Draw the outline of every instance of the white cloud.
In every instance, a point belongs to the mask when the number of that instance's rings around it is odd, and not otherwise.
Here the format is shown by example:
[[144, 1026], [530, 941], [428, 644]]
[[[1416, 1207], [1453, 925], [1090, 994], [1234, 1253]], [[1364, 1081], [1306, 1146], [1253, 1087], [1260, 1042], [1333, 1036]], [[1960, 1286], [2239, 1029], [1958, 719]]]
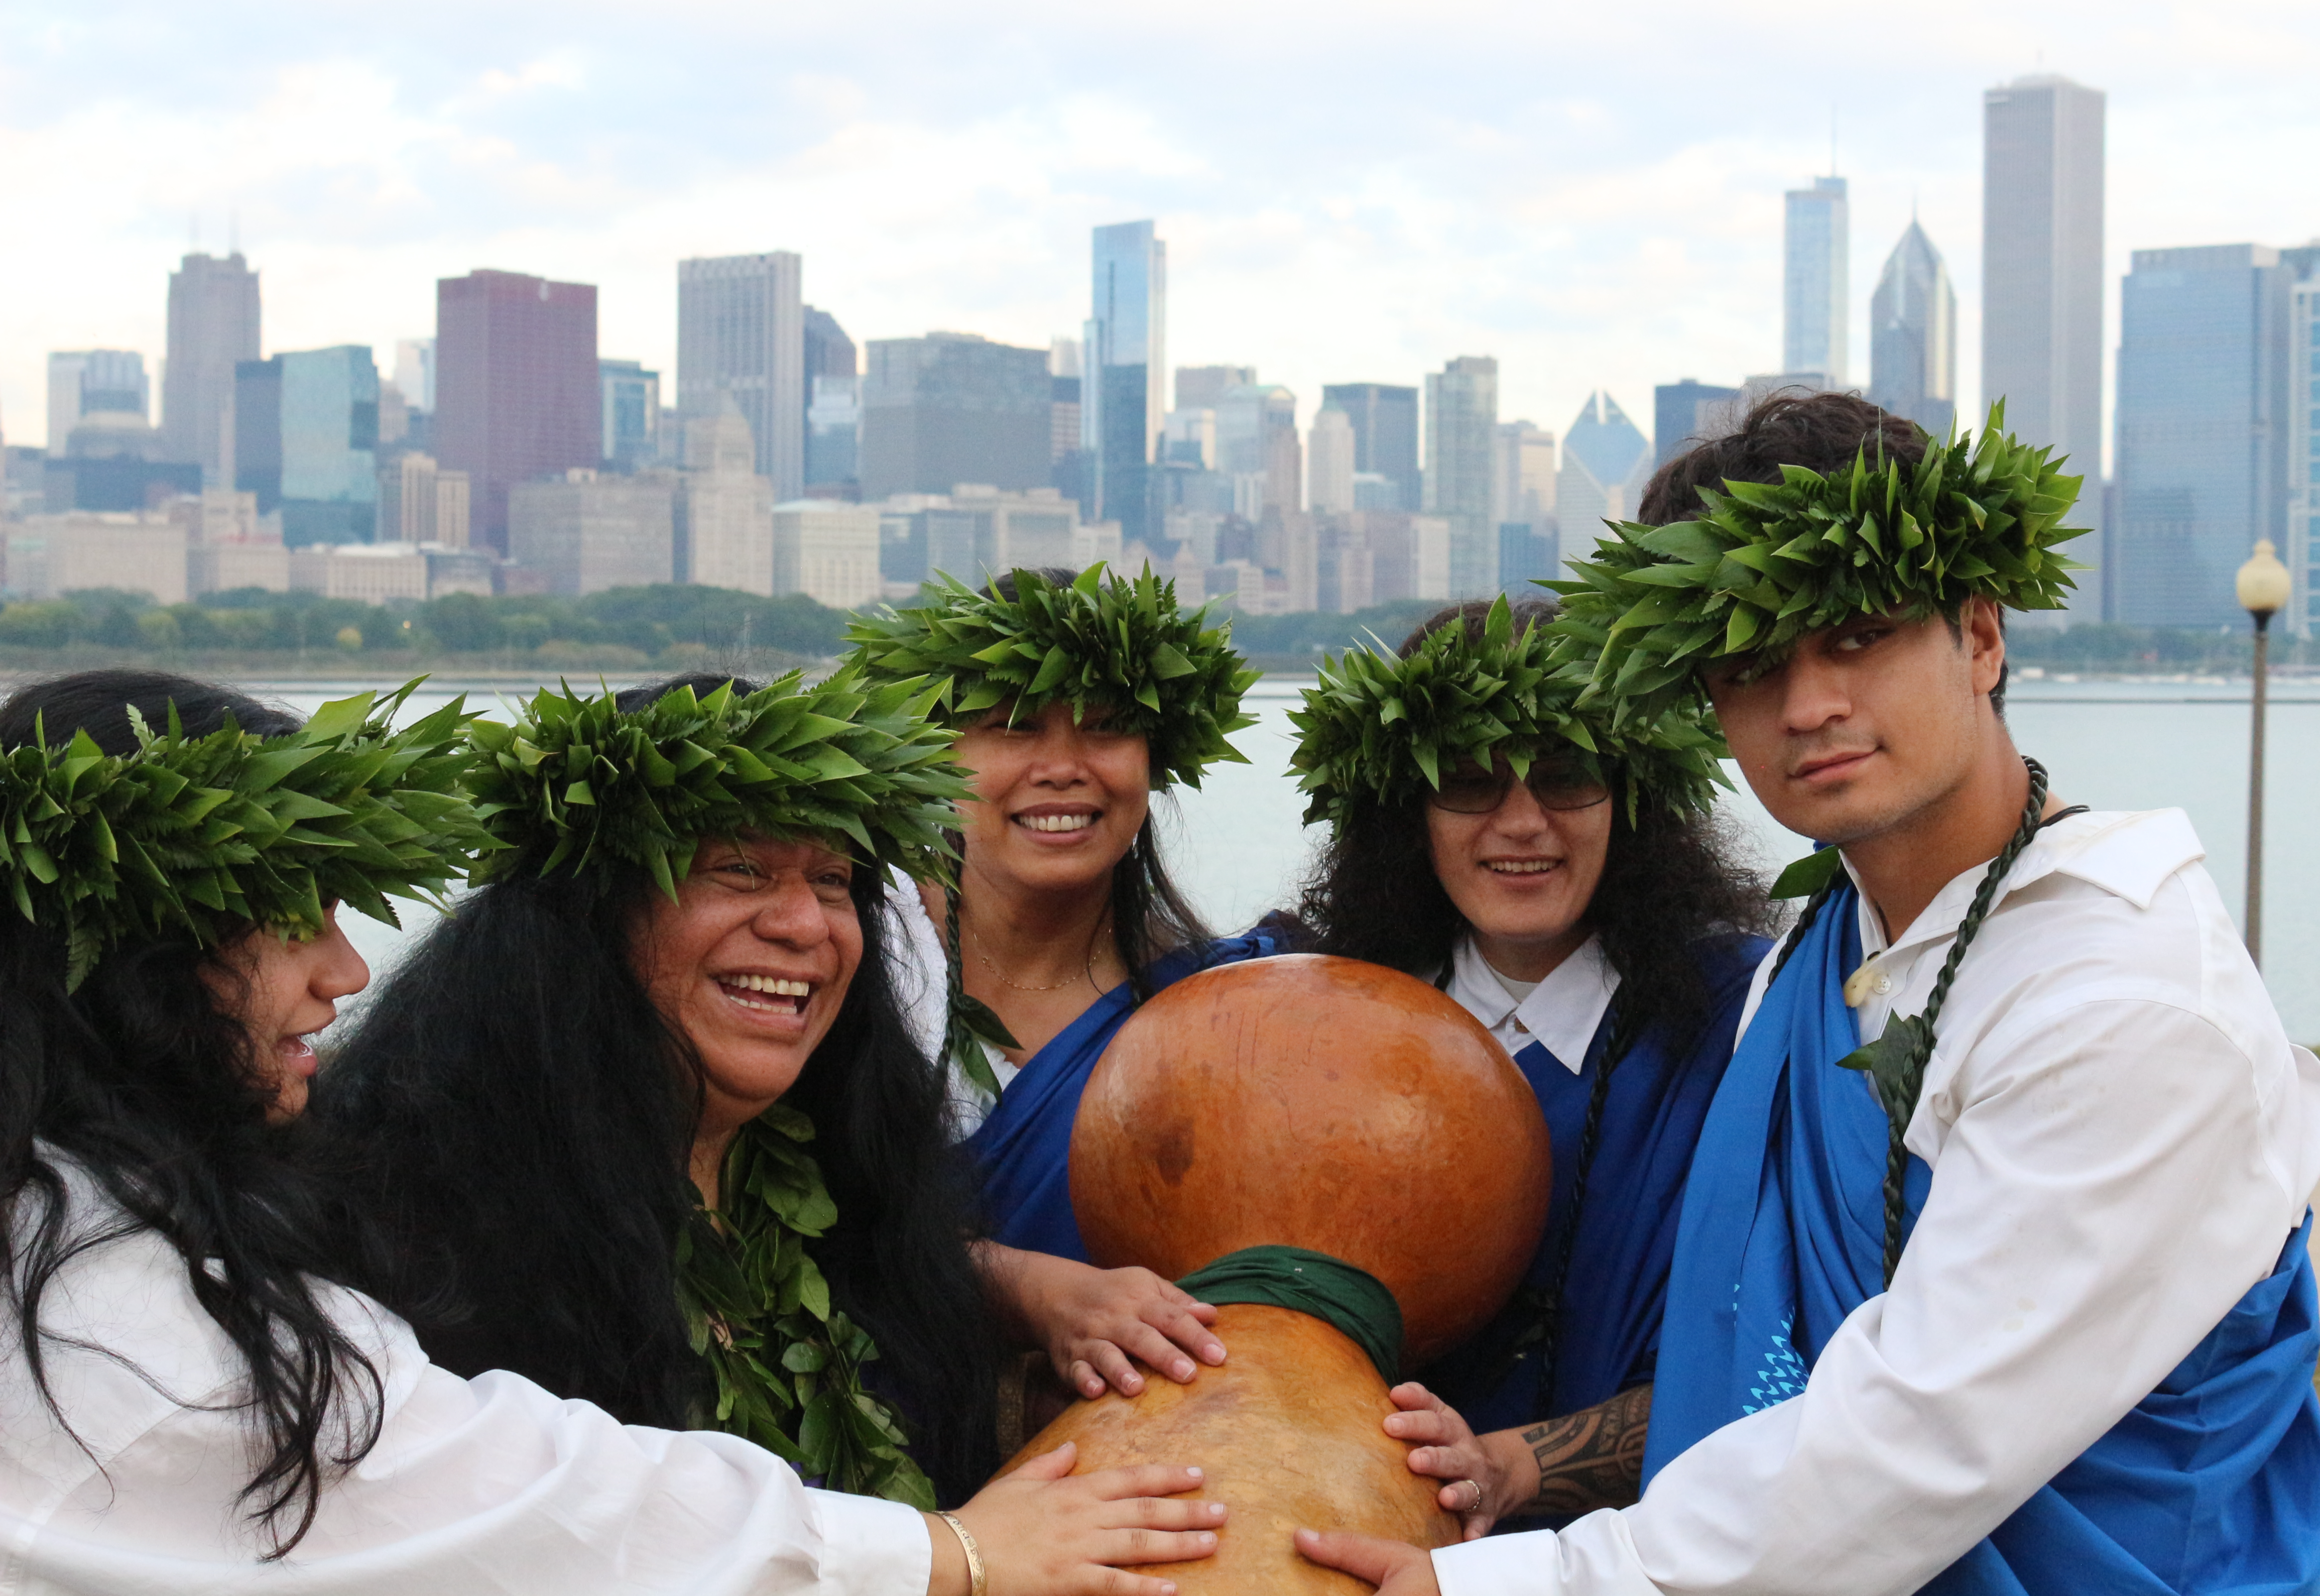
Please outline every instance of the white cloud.
[[1960, 284], [1965, 391], [1977, 374], [1980, 89], [2044, 65], [2110, 90], [2112, 275], [2133, 247], [2247, 238], [2293, 242], [2320, 231], [2312, 187], [2284, 180], [2315, 132], [2320, 22], [2280, 0], [2234, 6], [1964, 4], [1934, 16], [1835, 4], [1657, 4], [1584, 13], [1493, 0], [1272, 5], [1189, 0], [1160, 15], [1027, 0], [963, 10], [913, 0], [817, 12], [711, 0], [676, 14], [595, 2], [560, 8], [556, 39], [543, 44], [536, 5], [419, 0], [388, 14], [227, 0], [200, 14], [122, 0], [70, 5], [14, 5], [0, 23], [0, 207], [19, 246], [0, 257], [0, 419], [18, 440], [39, 437], [45, 351], [104, 344], [161, 353], [166, 283], [193, 212], [213, 249], [232, 211], [264, 282], [268, 348], [392, 340], [431, 327], [434, 279], [486, 265], [598, 283], [604, 351], [672, 364], [675, 261], [684, 255], [784, 248], [805, 255], [807, 293], [861, 339], [950, 327], [1038, 345], [1085, 316], [1089, 227], [1150, 214], [1171, 246], [1171, 360], [1251, 362], [1312, 403], [1325, 381], [1409, 381], [1461, 353], [1500, 357], [1503, 411], [1561, 428], [1598, 385], [1645, 417], [1654, 383], [1769, 369], [1778, 358], [1780, 192], [1825, 166], [1832, 105], [1853, 189], [1856, 364], [1865, 369], [1866, 298], [1914, 204]]

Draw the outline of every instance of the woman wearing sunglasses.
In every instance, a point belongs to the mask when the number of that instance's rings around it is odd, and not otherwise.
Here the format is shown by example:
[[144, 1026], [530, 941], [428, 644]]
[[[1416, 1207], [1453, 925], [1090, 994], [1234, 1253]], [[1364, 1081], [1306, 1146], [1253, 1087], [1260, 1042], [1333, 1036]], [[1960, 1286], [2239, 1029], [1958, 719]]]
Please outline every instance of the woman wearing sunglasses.
[[1484, 1332], [1399, 1389], [1389, 1431], [1413, 1444], [1412, 1468], [1445, 1481], [1440, 1498], [1474, 1537], [1509, 1515], [1563, 1517], [1634, 1499], [1679, 1201], [1698, 1132], [1725, 1064], [1769, 918], [1760, 883], [1737, 864], [1711, 807], [1721, 740], [1698, 710], [1619, 728], [1574, 703], [1584, 681], [1555, 674], [1549, 601], [1500, 600], [1446, 608], [1415, 629], [1393, 658], [1356, 651], [1323, 673], [1294, 719], [1309, 819], [1332, 825], [1300, 906], [1311, 950], [1387, 965], [1435, 982], [1492, 1032], [1536, 1089], [1552, 1135], [1554, 1191], [1545, 1238], [1516, 1299]]

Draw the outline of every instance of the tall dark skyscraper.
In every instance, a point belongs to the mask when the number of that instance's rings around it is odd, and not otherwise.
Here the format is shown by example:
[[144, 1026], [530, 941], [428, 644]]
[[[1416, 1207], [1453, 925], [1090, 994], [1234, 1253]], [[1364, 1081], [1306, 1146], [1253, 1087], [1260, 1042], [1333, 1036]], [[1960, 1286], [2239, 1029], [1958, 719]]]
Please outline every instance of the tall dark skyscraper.
[[1384, 476], [1398, 484], [1400, 509], [1415, 512], [1423, 506], [1423, 482], [1419, 462], [1419, 421], [1417, 387], [1364, 383], [1327, 385], [1322, 389], [1324, 407], [1345, 411], [1350, 421], [1355, 437], [1355, 472]]
[[161, 427], [165, 451], [173, 459], [200, 464], [206, 486], [224, 485], [233, 471], [226, 429], [232, 402], [236, 365], [260, 356], [260, 292], [258, 277], [238, 251], [222, 258], [198, 253], [186, 255], [170, 278]]
[[1047, 350], [1005, 346], [967, 334], [931, 333], [923, 338], [869, 341], [863, 392], [860, 489], [863, 500], [875, 501], [900, 493], [947, 493], [963, 482], [1013, 491], [1048, 486], [1052, 470], [1053, 387]]
[[438, 280], [435, 452], [442, 468], [467, 472], [471, 484], [471, 542], [506, 554], [508, 546], [509, 491], [514, 484], [575, 467], [596, 467], [601, 461], [602, 429], [596, 287], [502, 271], [478, 270], [465, 277]]
[[[2136, 251], [2123, 289], [2116, 404], [2116, 524], [2108, 530], [2110, 618], [2142, 625], [2199, 627], [2243, 626], [2234, 576], [2259, 537], [2287, 551], [2289, 407], [2316, 374], [2289, 373], [2291, 296], [2296, 273], [2273, 248], [2237, 245]], [[2083, 537], [2064, 548], [2071, 555], [2093, 539]]]
[[1100, 517], [1119, 521], [1125, 538], [1148, 537], [1157, 531], [1149, 466], [1158, 457], [1165, 409], [1165, 243], [1155, 237], [1155, 222], [1147, 220], [1096, 228], [1093, 231], [1092, 315], [1085, 327], [1083, 431], [1094, 468], [1094, 498]]
[[728, 392], [749, 423], [757, 448], [757, 473], [773, 482], [777, 503], [803, 496], [809, 374], [805, 357], [805, 312], [801, 295], [802, 260], [794, 252], [777, 252], [688, 259], [679, 262], [677, 408], [684, 417], [716, 416]]
[[1955, 412], [1956, 298], [1942, 257], [1914, 218], [1886, 262], [1871, 305], [1871, 380], [1867, 397], [1889, 411], [1907, 417], [1937, 437], [1949, 432]]
[[805, 429], [804, 480], [809, 494], [858, 486], [861, 383], [858, 351], [855, 343], [830, 313], [809, 305], [803, 306], [803, 365], [805, 375]]

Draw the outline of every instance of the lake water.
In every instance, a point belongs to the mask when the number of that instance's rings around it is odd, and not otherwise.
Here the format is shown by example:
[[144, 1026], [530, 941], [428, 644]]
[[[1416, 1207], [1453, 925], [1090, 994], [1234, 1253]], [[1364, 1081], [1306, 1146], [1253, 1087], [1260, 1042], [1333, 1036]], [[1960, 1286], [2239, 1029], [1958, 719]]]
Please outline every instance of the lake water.
[[[2249, 716], [2246, 681], [2085, 682], [2017, 681], [2009, 691], [2008, 717], [2017, 745], [2046, 764], [2062, 799], [2102, 809], [2184, 808], [2207, 848], [2207, 866], [2236, 915], [2244, 897]], [[1258, 722], [1234, 739], [1251, 763], [1213, 768], [1201, 789], [1160, 806], [1173, 867], [1219, 929], [1237, 929], [1292, 897], [1312, 841], [1299, 824], [1304, 803], [1285, 771], [1292, 735], [1286, 716], [1309, 678], [1266, 677], [1249, 699]], [[2270, 719], [2265, 927], [2267, 979], [2293, 1037], [2320, 1041], [2320, 833], [2303, 795], [2320, 791], [2320, 687], [2303, 681], [2274, 683]], [[1803, 853], [1806, 843], [1775, 825], [1743, 789], [1725, 800], [1769, 869]], [[351, 688], [283, 681], [256, 690], [307, 712]], [[376, 963], [394, 957], [398, 934], [358, 915], [348, 915], [349, 932]], [[503, 715], [493, 688], [470, 694], [471, 704]], [[413, 699], [421, 711], [445, 700], [448, 690]]]

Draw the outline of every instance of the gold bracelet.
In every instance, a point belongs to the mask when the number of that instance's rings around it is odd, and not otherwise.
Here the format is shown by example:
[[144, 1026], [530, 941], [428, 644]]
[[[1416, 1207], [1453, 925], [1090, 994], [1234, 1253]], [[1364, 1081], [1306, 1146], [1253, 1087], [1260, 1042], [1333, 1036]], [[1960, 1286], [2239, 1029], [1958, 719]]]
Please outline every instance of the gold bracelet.
[[969, 1596], [987, 1596], [987, 1573], [975, 1539], [960, 1519], [949, 1512], [938, 1511], [936, 1515], [947, 1524], [957, 1538], [967, 1562], [970, 1582]]

